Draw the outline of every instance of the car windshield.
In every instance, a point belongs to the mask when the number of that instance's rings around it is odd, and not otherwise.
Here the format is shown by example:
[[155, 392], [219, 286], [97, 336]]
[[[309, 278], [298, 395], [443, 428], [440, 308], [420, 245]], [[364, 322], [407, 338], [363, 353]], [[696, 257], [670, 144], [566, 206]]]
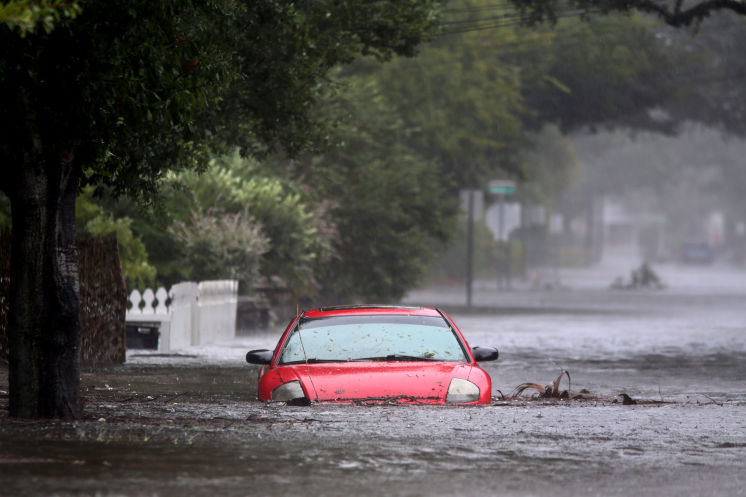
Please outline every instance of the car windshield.
[[444, 361], [467, 362], [468, 358], [456, 334], [443, 317], [407, 315], [369, 315], [364, 316], [335, 316], [319, 318], [302, 318], [286, 341], [280, 356], [279, 364], [289, 364], [309, 362], [370, 361]]

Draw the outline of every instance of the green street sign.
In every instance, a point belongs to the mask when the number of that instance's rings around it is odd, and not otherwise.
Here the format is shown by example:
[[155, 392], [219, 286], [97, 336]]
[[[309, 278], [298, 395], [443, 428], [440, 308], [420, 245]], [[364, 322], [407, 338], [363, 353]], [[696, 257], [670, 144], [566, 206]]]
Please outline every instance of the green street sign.
[[510, 180], [494, 180], [489, 182], [488, 187], [488, 193], [495, 195], [511, 195], [515, 194], [516, 189], [515, 182]]

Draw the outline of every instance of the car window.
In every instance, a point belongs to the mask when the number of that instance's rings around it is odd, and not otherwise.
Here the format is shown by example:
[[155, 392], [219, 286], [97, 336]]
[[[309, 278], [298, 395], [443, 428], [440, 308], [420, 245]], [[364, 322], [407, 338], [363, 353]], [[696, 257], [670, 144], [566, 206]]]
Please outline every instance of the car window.
[[373, 360], [427, 360], [467, 362], [468, 358], [457, 335], [443, 318], [427, 316], [385, 315], [375, 316], [340, 316], [312, 319], [302, 319], [286, 341], [280, 356], [280, 364], [311, 362], [327, 362]]

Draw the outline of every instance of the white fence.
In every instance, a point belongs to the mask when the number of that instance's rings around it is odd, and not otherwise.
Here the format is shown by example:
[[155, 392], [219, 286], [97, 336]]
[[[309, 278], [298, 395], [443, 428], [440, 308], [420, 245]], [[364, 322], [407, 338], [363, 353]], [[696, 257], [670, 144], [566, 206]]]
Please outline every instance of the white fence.
[[160, 337], [158, 351], [165, 352], [181, 349], [191, 346], [213, 343], [233, 338], [235, 334], [238, 282], [234, 280], [217, 280], [198, 283], [188, 282], [175, 284], [168, 292], [162, 287], [153, 292], [150, 288], [141, 293], [136, 289], [128, 296], [131, 306], [126, 315], [126, 322], [133, 323], [159, 323]]

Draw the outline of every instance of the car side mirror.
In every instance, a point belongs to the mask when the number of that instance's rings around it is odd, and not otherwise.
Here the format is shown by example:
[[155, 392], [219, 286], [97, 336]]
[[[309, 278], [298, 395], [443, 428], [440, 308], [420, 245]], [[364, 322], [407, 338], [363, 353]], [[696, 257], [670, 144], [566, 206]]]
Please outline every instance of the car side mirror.
[[250, 350], [246, 355], [246, 363], [253, 364], [266, 365], [271, 363], [273, 356], [273, 351], [264, 349]]
[[497, 348], [493, 347], [488, 347], [476, 346], [472, 348], [472, 353], [474, 357], [475, 361], [479, 362], [488, 361], [493, 361], [498, 359], [499, 355]]

